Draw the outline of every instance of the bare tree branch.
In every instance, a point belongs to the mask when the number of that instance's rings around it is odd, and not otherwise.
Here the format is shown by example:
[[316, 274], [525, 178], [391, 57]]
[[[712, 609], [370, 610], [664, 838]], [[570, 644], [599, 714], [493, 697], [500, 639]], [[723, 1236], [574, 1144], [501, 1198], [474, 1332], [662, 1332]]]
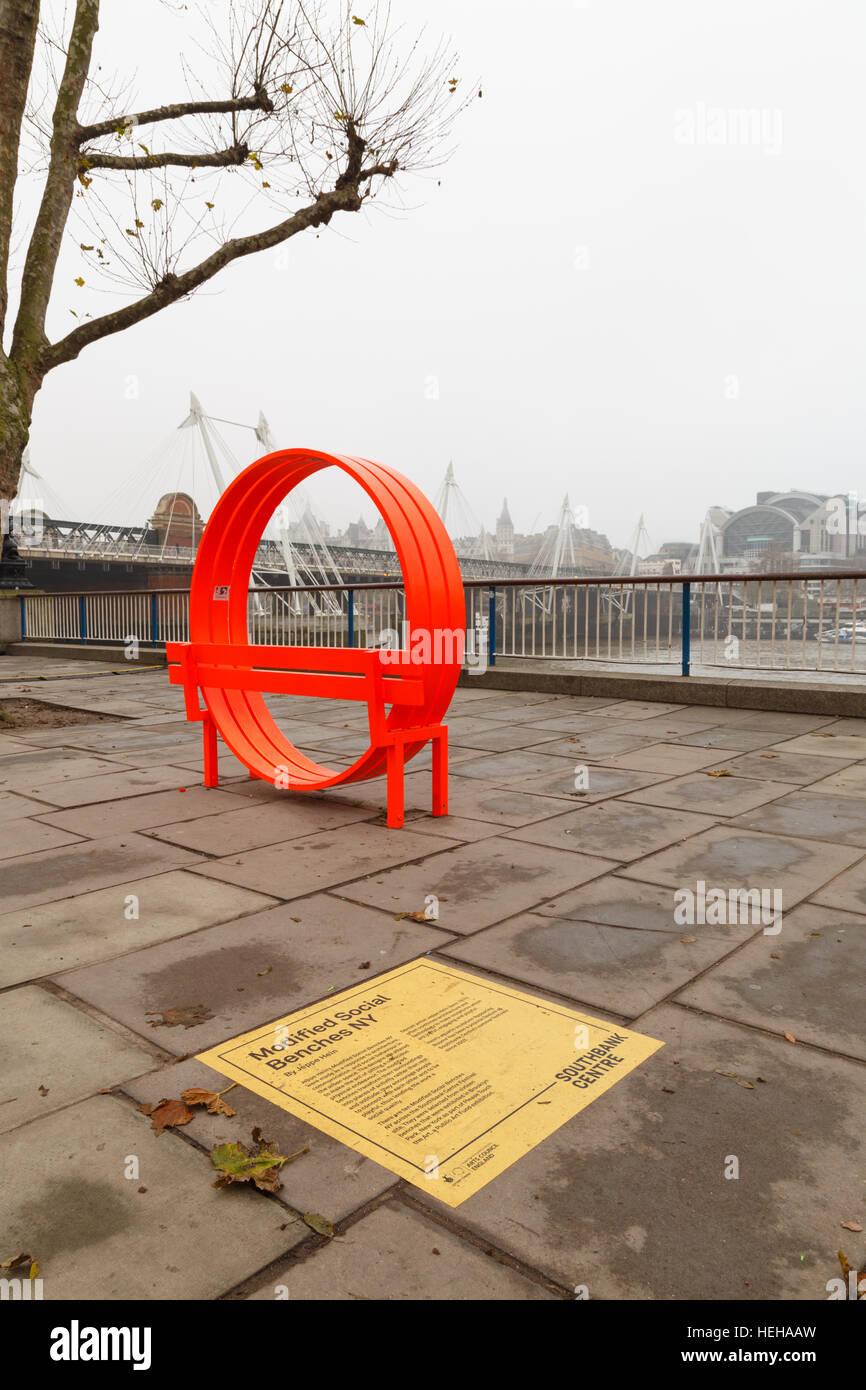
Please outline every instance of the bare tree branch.
[[[400, 187], [404, 176], [442, 164], [455, 118], [467, 103], [452, 52], [441, 44], [426, 51], [423, 34], [406, 43], [391, 23], [390, 0], [369, 0], [365, 15], [354, 14], [350, 0], [224, 0], [192, 14], [184, 3], [176, 6], [183, 37], [176, 51], [188, 99], [138, 110], [129, 73], [103, 73], [103, 54], [93, 55], [100, 0], [66, 0], [39, 23], [40, 0], [0, 0], [0, 335], [7, 296], [15, 178], [42, 180], [41, 197], [29, 241], [17, 223], [15, 244], [27, 245], [10, 354], [4, 358], [0, 336], [0, 497], [14, 492], [34, 400], [48, 370], [73, 360], [90, 344], [129, 328], [188, 296], [233, 261], [279, 245], [311, 228], [327, 226], [338, 212], [358, 212], [385, 189]], [[55, 309], [74, 316], [77, 327], [51, 344], [46, 321], [64, 239], [76, 267], [60, 274], [69, 297]], [[97, 314], [93, 296], [120, 287], [136, 296], [112, 312]], [[140, 141], [140, 131], [156, 127], [145, 139], [168, 146], [160, 151]]]
[[83, 152], [78, 165], [79, 172], [95, 169], [118, 170], [144, 170], [170, 166], [186, 168], [217, 168], [241, 165], [250, 157], [248, 145], [242, 144], [210, 153], [187, 154], [167, 152], [134, 156], [122, 156], [94, 151]]
[[254, 96], [243, 98], [234, 98], [223, 101], [189, 101], [170, 104], [133, 114], [122, 115], [97, 123], [77, 128], [79, 143], [84, 143], [108, 135], [112, 135], [127, 127], [144, 126], [194, 115], [225, 114], [235, 112], [259, 110], [269, 112], [273, 110], [273, 103], [262, 88]]
[[147, 295], [136, 302], [79, 326], [57, 343], [47, 346], [40, 355], [39, 368], [44, 373], [62, 363], [72, 360], [89, 344], [140, 322], [188, 295], [234, 260], [276, 246], [302, 231], [327, 224], [337, 211], [359, 211], [363, 201], [356, 185], [343, 185], [320, 195], [315, 202], [265, 231], [229, 240], [198, 265], [180, 275], [168, 275]]

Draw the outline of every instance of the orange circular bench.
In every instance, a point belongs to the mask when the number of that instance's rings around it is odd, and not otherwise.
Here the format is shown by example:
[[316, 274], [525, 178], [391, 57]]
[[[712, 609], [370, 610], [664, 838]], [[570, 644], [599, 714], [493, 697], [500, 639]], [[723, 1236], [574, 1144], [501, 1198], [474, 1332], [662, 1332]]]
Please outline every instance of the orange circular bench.
[[[397, 828], [404, 820], [403, 767], [429, 741], [433, 741], [433, 815], [447, 815], [447, 728], [441, 723], [456, 686], [463, 654], [465, 601], [458, 560], [440, 517], [418, 488], [398, 472], [372, 461], [295, 448], [271, 453], [249, 466], [226, 488], [209, 520], [198, 549], [190, 590], [189, 643], [167, 643], [170, 682], [184, 686], [187, 717], [203, 723], [205, 786], [218, 785], [216, 732], [252, 775], [289, 790], [319, 790], [387, 774], [387, 824]], [[387, 665], [379, 648], [250, 645], [248, 630], [248, 592], [254, 559], [266, 525], [284, 497], [312, 474], [331, 465], [345, 471], [366, 491], [384, 519], [394, 544], [403, 575], [407, 633], [429, 633], [426, 657], [423, 643], [401, 654], [388, 653]], [[280, 692], [367, 703], [371, 744], [351, 767], [336, 770], [323, 767], [293, 746], [275, 722], [262, 695]]]

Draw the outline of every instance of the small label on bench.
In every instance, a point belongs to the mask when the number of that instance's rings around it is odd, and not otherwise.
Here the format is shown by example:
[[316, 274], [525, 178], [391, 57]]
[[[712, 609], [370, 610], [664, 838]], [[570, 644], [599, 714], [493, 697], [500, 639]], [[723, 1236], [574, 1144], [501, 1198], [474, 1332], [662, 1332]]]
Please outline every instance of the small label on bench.
[[213, 601], [226, 601], [229, 599], [230, 587], [231, 586], [226, 585], [222, 586], [216, 586], [214, 590], [213, 597]]

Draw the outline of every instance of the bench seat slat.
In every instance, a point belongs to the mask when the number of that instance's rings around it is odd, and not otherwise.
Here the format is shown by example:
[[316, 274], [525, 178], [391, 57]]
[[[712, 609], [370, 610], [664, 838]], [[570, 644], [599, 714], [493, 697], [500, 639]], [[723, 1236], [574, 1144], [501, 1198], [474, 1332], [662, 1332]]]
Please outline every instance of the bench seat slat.
[[[379, 649], [357, 648], [255, 645], [237, 645], [222, 643], [190, 643], [188, 649], [193, 660], [211, 664], [238, 667], [274, 668], [282, 671], [293, 670], [336, 672], [350, 672], [366, 675], [374, 662], [381, 662]], [[179, 659], [169, 653], [168, 660]], [[383, 672], [390, 670], [383, 662]]]

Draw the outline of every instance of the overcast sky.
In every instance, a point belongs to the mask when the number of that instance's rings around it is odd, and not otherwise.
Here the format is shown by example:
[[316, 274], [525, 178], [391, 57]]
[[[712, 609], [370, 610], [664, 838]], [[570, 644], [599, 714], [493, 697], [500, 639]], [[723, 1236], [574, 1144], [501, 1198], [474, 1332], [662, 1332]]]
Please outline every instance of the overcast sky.
[[[214, 414], [252, 423], [263, 408], [279, 443], [357, 453], [395, 465], [434, 497], [450, 458], [473, 511], [491, 529], [506, 494], [517, 530], [539, 529], [555, 519], [564, 492], [614, 544], [627, 544], [642, 511], [653, 543], [695, 538], [708, 505], [744, 506], [758, 489], [858, 490], [864, 496], [865, 302], [864, 170], [866, 6], [859, 0], [526, 0], [394, 0], [399, 19], [452, 35], [467, 79], [479, 74], [483, 93], [460, 121], [457, 150], [441, 180], [410, 185], [405, 214], [344, 217], [321, 235], [293, 239], [280, 269], [274, 251], [239, 263], [187, 302], [92, 348], [50, 376], [38, 400], [31, 442], [34, 467], [85, 516], [136, 467], [155, 477], [154, 451], [185, 415], [191, 388]], [[106, 0], [99, 43], [105, 65], [138, 72], [137, 93], [146, 101], [180, 97], [175, 56], [186, 22], [148, 0]], [[320, 487], [315, 500], [336, 526], [358, 512], [357, 500]], [[70, 328], [65, 264], [52, 318], [55, 335]], [[245, 464], [257, 454], [252, 436], [227, 431]], [[138, 380], [138, 399], [128, 399], [130, 375]]]

